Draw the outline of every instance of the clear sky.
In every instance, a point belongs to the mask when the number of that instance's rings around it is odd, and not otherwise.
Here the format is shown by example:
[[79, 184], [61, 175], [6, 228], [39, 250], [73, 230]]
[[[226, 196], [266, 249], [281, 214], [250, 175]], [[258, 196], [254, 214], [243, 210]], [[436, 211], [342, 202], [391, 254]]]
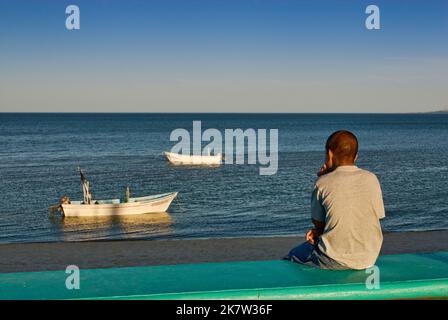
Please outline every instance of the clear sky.
[[[269, 0], [219, 0], [101, 1], [97, 0], [43, 1], [0, 0], [0, 111], [141, 112], [404, 112], [427, 111], [448, 108], [448, 0], [329, 1]], [[65, 7], [70, 4], [78, 4], [81, 14], [81, 30], [69, 31], [65, 28]], [[365, 29], [365, 9], [370, 3], [380, 7], [381, 30]]]

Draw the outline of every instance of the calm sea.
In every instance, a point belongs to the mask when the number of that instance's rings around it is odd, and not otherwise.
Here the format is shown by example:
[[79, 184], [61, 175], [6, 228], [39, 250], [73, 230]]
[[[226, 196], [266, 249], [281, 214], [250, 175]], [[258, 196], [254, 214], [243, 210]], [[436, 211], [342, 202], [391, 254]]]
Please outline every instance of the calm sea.
[[[448, 229], [448, 114], [181, 114], [0, 114], [0, 242], [73, 241], [103, 239], [160, 239], [284, 235], [303, 233], [309, 226], [309, 198], [316, 172], [322, 164], [324, 142], [332, 131], [344, 128], [352, 131], [360, 138], [359, 166], [372, 171], [378, 175], [383, 188], [387, 217], [383, 224], [384, 229], [391, 231]], [[192, 131], [192, 120], [201, 120], [203, 129], [248, 128], [277, 128], [279, 132], [279, 172], [272, 176], [260, 176], [257, 165], [226, 165], [216, 168], [175, 167], [168, 164], [162, 156], [163, 151], [171, 149], [174, 143], [169, 141], [170, 132], [178, 127]], [[79, 176], [76, 170], [79, 165], [84, 169], [91, 182], [93, 195], [97, 199], [121, 198], [127, 185], [135, 197], [179, 190], [179, 200], [173, 203], [168, 213], [127, 218], [62, 218], [48, 213], [48, 206], [57, 203], [60, 195], [68, 195], [72, 199], [81, 199], [82, 193]]]

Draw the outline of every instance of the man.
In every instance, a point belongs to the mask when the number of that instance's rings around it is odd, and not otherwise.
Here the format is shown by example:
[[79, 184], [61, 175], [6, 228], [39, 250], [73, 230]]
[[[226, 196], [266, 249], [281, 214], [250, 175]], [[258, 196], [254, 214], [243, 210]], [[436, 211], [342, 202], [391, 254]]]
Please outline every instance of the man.
[[365, 269], [373, 266], [379, 254], [383, 238], [379, 220], [385, 217], [381, 188], [378, 179], [373, 173], [359, 168], [355, 165], [358, 155], [358, 141], [354, 134], [348, 131], [342, 130], [333, 133], [326, 142], [326, 162], [318, 173], [319, 177], [315, 184], [311, 201], [311, 214], [314, 227], [306, 233], [306, 242], [291, 250], [285, 258], [292, 261], [325, 269], [342, 270], [347, 269]]

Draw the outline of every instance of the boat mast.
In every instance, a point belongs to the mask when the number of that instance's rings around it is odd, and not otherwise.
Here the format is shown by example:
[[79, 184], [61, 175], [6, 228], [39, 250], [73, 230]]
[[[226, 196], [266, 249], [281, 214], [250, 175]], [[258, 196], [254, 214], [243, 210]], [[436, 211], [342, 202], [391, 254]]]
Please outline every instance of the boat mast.
[[90, 192], [89, 191], [89, 182], [87, 178], [83, 172], [80, 168], [78, 168], [80, 173], [83, 190], [84, 202], [84, 204], [91, 204], [92, 196]]

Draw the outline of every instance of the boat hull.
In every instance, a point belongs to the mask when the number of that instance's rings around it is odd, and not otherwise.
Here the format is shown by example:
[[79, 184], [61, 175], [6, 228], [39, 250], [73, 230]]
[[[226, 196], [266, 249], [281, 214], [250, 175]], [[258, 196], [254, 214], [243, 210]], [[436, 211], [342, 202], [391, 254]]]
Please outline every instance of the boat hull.
[[129, 215], [137, 215], [149, 213], [161, 213], [167, 211], [171, 203], [177, 195], [177, 191], [152, 200], [148, 200], [141, 202], [136, 201], [134, 202], [115, 204], [63, 204], [61, 205], [64, 216], [68, 217], [85, 216], [106, 216]]
[[210, 156], [205, 156], [197, 155], [199, 156], [191, 155], [185, 155], [169, 152], [164, 153], [169, 162], [175, 165], [194, 165], [213, 166], [217, 166], [221, 165], [222, 159], [221, 154]]

